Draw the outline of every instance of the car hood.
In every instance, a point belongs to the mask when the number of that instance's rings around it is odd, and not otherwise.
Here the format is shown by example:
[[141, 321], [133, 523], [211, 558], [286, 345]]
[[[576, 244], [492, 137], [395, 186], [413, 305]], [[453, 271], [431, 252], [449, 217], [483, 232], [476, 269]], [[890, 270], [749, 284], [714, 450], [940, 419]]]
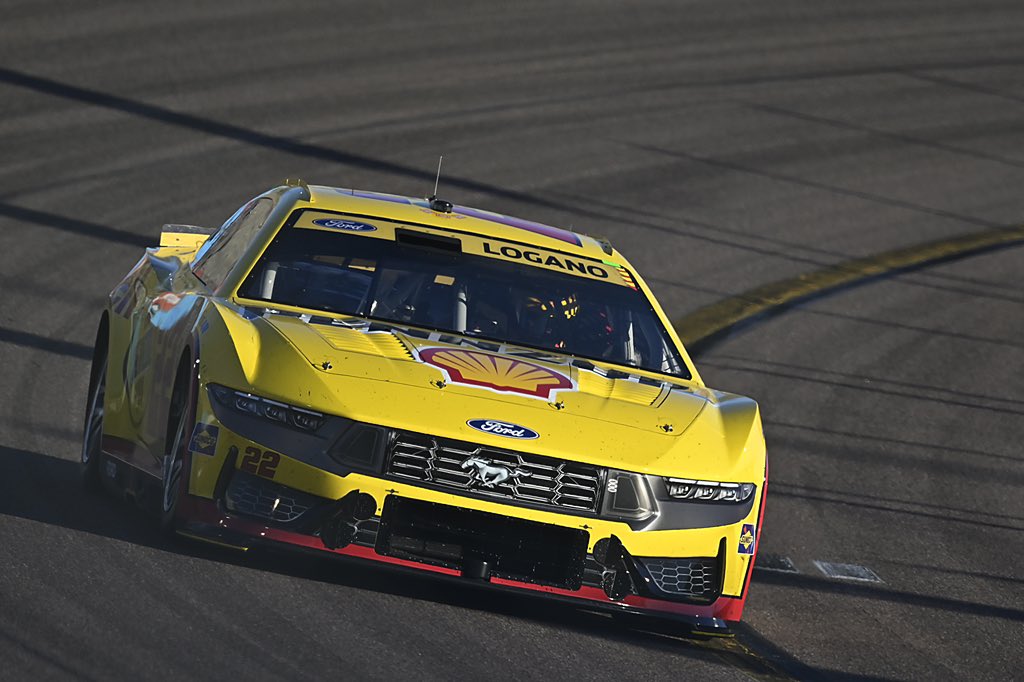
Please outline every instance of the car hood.
[[[675, 381], [626, 372], [595, 362], [478, 340], [359, 320], [266, 313], [250, 319], [251, 331], [237, 330], [258, 343], [262, 350], [254, 355], [246, 379], [256, 390], [315, 409], [389, 427], [642, 472], [733, 480], [747, 480], [738, 469], [758, 415], [756, 404], [746, 398], [718, 392], [681, 380]], [[512, 425], [510, 435], [497, 435], [477, 428], [488, 420]], [[286, 353], [284, 345], [298, 352]]]

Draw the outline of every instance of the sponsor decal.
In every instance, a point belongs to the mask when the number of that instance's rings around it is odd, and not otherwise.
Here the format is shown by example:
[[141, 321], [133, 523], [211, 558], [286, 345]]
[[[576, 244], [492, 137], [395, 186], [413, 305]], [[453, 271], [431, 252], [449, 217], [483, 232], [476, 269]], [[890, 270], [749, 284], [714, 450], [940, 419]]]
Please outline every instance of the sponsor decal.
[[474, 455], [463, 462], [461, 468], [469, 471], [471, 477], [466, 487], [472, 487], [478, 483], [487, 488], [493, 488], [511, 478], [522, 478], [529, 477], [532, 473], [524, 469], [493, 462], [492, 460]]
[[194, 429], [189, 448], [191, 452], [211, 456], [215, 455], [219, 434], [219, 427], [211, 424], [197, 423]]
[[509, 438], [526, 440], [539, 438], [539, 434], [531, 429], [517, 424], [497, 420], [483, 419], [474, 419], [466, 422], [469, 427], [482, 432]]
[[341, 219], [319, 219], [313, 221], [313, 224], [323, 227], [346, 231], [363, 232], [376, 231], [376, 226], [354, 221]]
[[483, 251], [488, 254], [502, 256], [509, 259], [522, 260], [552, 268], [560, 269], [564, 271], [587, 275], [600, 279], [609, 279], [609, 272], [604, 268], [596, 264], [570, 258], [557, 256], [553, 254], [543, 254], [539, 252], [507, 245], [496, 245], [489, 242], [483, 242]]
[[461, 348], [436, 347], [421, 349], [418, 354], [421, 361], [441, 369], [449, 383], [476, 386], [504, 393], [510, 393], [548, 400], [559, 391], [575, 389], [575, 385], [567, 374], [521, 359]]
[[738, 548], [738, 553], [741, 554], [751, 555], [754, 553], [755, 539], [755, 528], [754, 524], [745, 524], [742, 526]]

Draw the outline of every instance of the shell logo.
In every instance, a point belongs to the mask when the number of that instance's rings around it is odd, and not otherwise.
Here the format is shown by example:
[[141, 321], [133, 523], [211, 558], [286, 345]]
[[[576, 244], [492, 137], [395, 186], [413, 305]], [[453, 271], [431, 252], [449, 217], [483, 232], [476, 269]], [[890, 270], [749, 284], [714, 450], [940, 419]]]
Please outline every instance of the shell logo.
[[575, 388], [568, 375], [540, 365], [510, 357], [497, 355], [474, 350], [444, 347], [423, 349], [418, 352], [420, 360], [441, 369], [451, 383], [478, 386], [505, 393], [513, 393], [548, 400], [555, 392]]

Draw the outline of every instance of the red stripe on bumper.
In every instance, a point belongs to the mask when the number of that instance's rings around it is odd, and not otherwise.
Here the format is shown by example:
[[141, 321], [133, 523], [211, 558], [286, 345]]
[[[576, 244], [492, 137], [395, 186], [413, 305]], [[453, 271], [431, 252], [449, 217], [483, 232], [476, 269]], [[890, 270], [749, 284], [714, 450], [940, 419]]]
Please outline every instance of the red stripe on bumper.
[[[257, 522], [222, 513], [212, 501], [191, 497], [179, 501], [179, 514], [182, 522], [200, 524], [203, 528], [190, 530], [215, 537], [216, 529], [243, 535], [259, 541], [269, 541], [308, 548], [333, 554], [358, 558], [450, 576], [460, 576], [461, 571], [378, 554], [373, 548], [356, 545], [334, 550], [326, 548], [319, 538], [263, 525]], [[723, 596], [707, 606], [684, 604], [635, 595], [630, 595], [618, 602], [610, 600], [603, 590], [585, 585], [578, 590], [570, 590], [494, 577], [489, 580], [492, 585], [528, 590], [560, 597], [612, 606], [621, 605], [637, 610], [698, 618], [714, 618], [727, 621], [738, 621], [742, 613], [746, 592], [742, 598]]]

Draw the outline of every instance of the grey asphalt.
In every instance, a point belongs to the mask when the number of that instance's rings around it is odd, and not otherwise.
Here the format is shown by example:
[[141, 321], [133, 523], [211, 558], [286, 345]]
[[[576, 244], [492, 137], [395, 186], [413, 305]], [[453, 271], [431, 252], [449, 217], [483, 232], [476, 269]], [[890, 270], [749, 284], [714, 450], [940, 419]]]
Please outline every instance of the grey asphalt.
[[[700, 353], [698, 365], [711, 385], [754, 396], [762, 405], [773, 472], [761, 551], [791, 558], [799, 574], [756, 572], [738, 649], [715, 649], [645, 624], [625, 624], [553, 604], [305, 557], [250, 556], [161, 538], [148, 520], [121, 503], [80, 493], [75, 474], [90, 345], [103, 298], [168, 221], [218, 226], [244, 200], [292, 175], [316, 182], [418, 195], [430, 193], [438, 154], [446, 155], [440, 194], [449, 200], [608, 236], [633, 260], [675, 318], [734, 293], [842, 260], [957, 234], [1019, 223], [1024, 215], [1024, 3], [1005, 1], [630, 2], [388, 3], [269, 2], [48, 2], [0, 1], [0, 670], [3, 679], [323, 679], [327, 677], [446, 679], [744, 679], [764, 659], [800, 679], [1006, 679], [1020, 676], [1024, 655], [1024, 369], [1024, 248], [1008, 249], [863, 284], [754, 322]], [[822, 575], [815, 560], [867, 565], [882, 583], [843, 582]]]

